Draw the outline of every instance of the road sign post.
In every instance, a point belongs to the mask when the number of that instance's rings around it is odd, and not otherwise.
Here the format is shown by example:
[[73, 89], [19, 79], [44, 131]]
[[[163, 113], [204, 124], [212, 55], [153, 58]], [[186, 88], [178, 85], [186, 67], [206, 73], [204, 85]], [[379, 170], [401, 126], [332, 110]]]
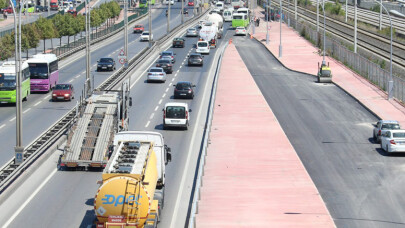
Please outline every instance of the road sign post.
[[23, 154], [24, 148], [24, 147], [15, 147], [15, 162], [13, 162], [17, 165], [21, 164], [22, 162], [23, 164], [24, 158]]
[[124, 51], [125, 50], [121, 50], [118, 56], [119, 62], [120, 64], [124, 65], [125, 69], [126, 68], [128, 67], [127, 61], [127, 57]]

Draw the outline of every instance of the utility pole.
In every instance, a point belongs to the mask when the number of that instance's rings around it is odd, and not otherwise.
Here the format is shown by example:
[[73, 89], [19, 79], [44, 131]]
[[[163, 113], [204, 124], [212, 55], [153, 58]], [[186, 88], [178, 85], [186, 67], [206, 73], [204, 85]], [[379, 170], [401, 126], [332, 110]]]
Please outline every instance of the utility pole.
[[316, 19], [316, 29], [318, 33], [319, 31], [319, 0], [317, 0], [316, 5], [317, 14]]
[[91, 85], [91, 73], [90, 69], [91, 65], [91, 58], [90, 41], [91, 43], [90, 36], [90, 31], [91, 27], [90, 16], [91, 11], [89, 6], [88, 5], [88, 0], [85, 0], [85, 10], [86, 16], [85, 20], [86, 34], [86, 90], [87, 88], [86, 95], [87, 99], [91, 94], [92, 90]]
[[151, 47], [152, 43], [152, 27], [151, 12], [151, 1], [149, 0], [148, 5], [148, 13], [149, 29], [149, 47]]
[[380, 0], [380, 7], [379, 22], [379, 30], [383, 29], [382, 28], [382, 7], [383, 9], [382, 4], [382, 0]]
[[348, 15], [347, 17], [348, 13], [347, 10], [348, 12], [348, 0], [346, 0], [345, 3], [345, 21], [347, 24]]
[[282, 0], [280, 0], [280, 20], [279, 18], [280, 22], [280, 37], [279, 52], [279, 58], [283, 57], [282, 56], [282, 25], [283, 15]]
[[124, 28], [124, 37], [125, 35], [124, 42], [124, 48], [125, 56], [127, 56], [126, 60], [125, 61], [124, 67], [127, 68], [128, 64], [128, 13], [128, 1], [130, 0], [125, 0], [124, 3], [124, 22], [125, 27]]
[[47, 11], [49, 17], [50, 15], [50, 0], [46, 0], [47, 2], [48, 10]]

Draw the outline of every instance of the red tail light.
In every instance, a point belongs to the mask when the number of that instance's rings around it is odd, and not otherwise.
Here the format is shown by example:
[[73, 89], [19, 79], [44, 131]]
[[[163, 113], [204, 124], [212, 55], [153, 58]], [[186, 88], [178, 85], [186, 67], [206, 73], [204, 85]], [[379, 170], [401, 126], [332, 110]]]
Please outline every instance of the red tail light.
[[148, 73], [148, 75], [152, 75], [152, 73]]
[[378, 135], [379, 136], [381, 136], [381, 130], [379, 130]]
[[390, 140], [390, 144], [396, 145], [395, 141], [394, 140]]
[[162, 65], [158, 64], [157, 63], [156, 67], [160, 67]]
[[163, 75], [163, 73], [158, 74], [161, 75]]
[[186, 119], [188, 119], [188, 111], [186, 111]]
[[170, 64], [167, 65], [168, 67], [172, 67], [172, 65]]
[[65, 163], [60, 163], [60, 166], [65, 166]]
[[165, 120], [165, 109], [163, 112], [163, 117]]

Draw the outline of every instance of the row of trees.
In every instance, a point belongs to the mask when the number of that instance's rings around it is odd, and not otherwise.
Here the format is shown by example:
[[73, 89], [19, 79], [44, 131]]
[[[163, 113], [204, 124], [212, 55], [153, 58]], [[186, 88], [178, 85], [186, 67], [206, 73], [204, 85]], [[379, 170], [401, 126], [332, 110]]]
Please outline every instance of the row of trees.
[[[59, 38], [61, 47], [62, 37], [64, 36], [68, 36], [68, 46], [70, 42], [70, 36], [74, 36], [74, 40], [78, 34], [85, 30], [85, 17], [79, 14], [75, 17], [70, 14], [58, 14], [51, 19], [40, 17], [35, 23], [23, 25], [22, 28], [21, 45], [21, 49], [27, 52], [27, 59], [28, 57], [28, 50], [39, 46], [39, 41], [43, 39], [44, 45], [44, 53], [46, 49], [45, 44], [45, 39], [51, 39], [51, 45], [53, 49], [52, 38]], [[120, 8], [117, 2], [113, 1], [102, 4], [99, 8], [91, 9], [91, 27], [96, 28], [96, 29], [101, 25], [109, 18], [116, 18], [120, 13]], [[14, 31], [13, 33], [3, 36], [0, 40], [0, 60], [5, 60], [15, 55]]]
[[0, 9], [4, 8], [8, 6], [7, 1], [8, 0], [0, 0]]

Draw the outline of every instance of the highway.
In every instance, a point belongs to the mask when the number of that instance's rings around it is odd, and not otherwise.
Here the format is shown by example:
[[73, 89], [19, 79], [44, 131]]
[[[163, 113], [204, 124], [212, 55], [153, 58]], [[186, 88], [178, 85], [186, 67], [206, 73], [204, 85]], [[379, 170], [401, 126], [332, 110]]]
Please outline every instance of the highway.
[[388, 156], [380, 149], [378, 144], [372, 143], [372, 124], [378, 120], [368, 111], [349, 95], [334, 85], [315, 83], [315, 77], [289, 71], [283, 67], [279, 63], [262, 45], [257, 42], [243, 38], [238, 38], [233, 41], [253, 77], [314, 182], [334, 220], [337, 227], [364, 228], [390, 227], [395, 228], [405, 226], [404, 209], [405, 199], [402, 194], [405, 190], [405, 178], [401, 175], [404, 170], [405, 157], [401, 154]]
[[[42, 93], [36, 93], [29, 96], [27, 102], [23, 102], [23, 145], [27, 145], [59, 119], [77, 103], [74, 99], [72, 102], [50, 102], [51, 93], [46, 94]], [[0, 134], [5, 136], [0, 138], [0, 142], [3, 146], [3, 153], [0, 154], [0, 166], [4, 165], [6, 162], [14, 156], [15, 136], [15, 105], [11, 104], [0, 104]], [[86, 64], [84, 54], [77, 56], [73, 56], [59, 62], [59, 68], [60, 74], [59, 83], [72, 83], [75, 88], [76, 99], [78, 99], [81, 95], [85, 80], [85, 75]], [[97, 60], [102, 57], [112, 57], [115, 59], [117, 68], [121, 67], [118, 61], [118, 57], [119, 51], [124, 47], [124, 39], [122, 35], [118, 40], [110, 40], [110, 44], [102, 43], [92, 45], [91, 64], [91, 74], [94, 75], [94, 83], [95, 87], [111, 75], [113, 72], [95, 72], [96, 68]], [[166, 18], [162, 9], [153, 9], [152, 14], [153, 19], [152, 28], [155, 40], [166, 34]], [[132, 34], [132, 27], [129, 27], [129, 37], [128, 41], [129, 45], [129, 57], [131, 58], [141, 50], [148, 46], [148, 42], [139, 42], [139, 34]], [[172, 14], [171, 21], [172, 28], [180, 24], [180, 14]], [[138, 23], [144, 24], [146, 31], [148, 27], [148, 21], [146, 17]], [[192, 15], [192, 11], [190, 11], [190, 16]], [[189, 18], [185, 17], [186, 21]]]
[[[184, 227], [191, 193], [195, 169], [203, 133], [215, 66], [219, 47], [212, 49], [210, 54], [204, 57], [204, 67], [188, 67], [186, 62], [188, 54], [194, 51], [193, 47], [198, 38], [186, 38], [186, 48], [169, 48], [175, 51], [177, 60], [174, 66], [174, 73], [168, 76], [168, 80], [164, 83], [146, 83], [146, 71], [150, 65], [139, 67], [132, 75], [131, 95], [134, 104], [130, 110], [129, 130], [147, 130], [160, 132], [164, 135], [166, 144], [171, 147], [172, 155], [172, 162], [167, 165], [166, 176], [165, 203], [159, 227]], [[97, 181], [101, 180], [101, 172], [57, 171], [57, 164], [61, 151], [54, 151], [32, 175], [28, 180], [0, 205], [0, 211], [6, 211], [0, 218], [0, 223], [9, 227], [87, 227], [94, 222], [93, 200], [98, 187]], [[173, 84], [179, 81], [190, 81], [196, 85], [194, 100], [179, 100], [179, 102], [187, 102], [192, 110], [190, 114], [190, 126], [188, 131], [178, 130], [162, 130], [162, 109], [165, 102], [173, 101]], [[166, 22], [161, 23], [160, 31], [166, 31]], [[161, 13], [157, 20], [163, 15], [163, 22], [166, 17]], [[220, 44], [224, 44], [228, 40], [224, 39]], [[225, 25], [224, 33], [229, 26]], [[176, 17], [178, 23], [180, 17]]]

